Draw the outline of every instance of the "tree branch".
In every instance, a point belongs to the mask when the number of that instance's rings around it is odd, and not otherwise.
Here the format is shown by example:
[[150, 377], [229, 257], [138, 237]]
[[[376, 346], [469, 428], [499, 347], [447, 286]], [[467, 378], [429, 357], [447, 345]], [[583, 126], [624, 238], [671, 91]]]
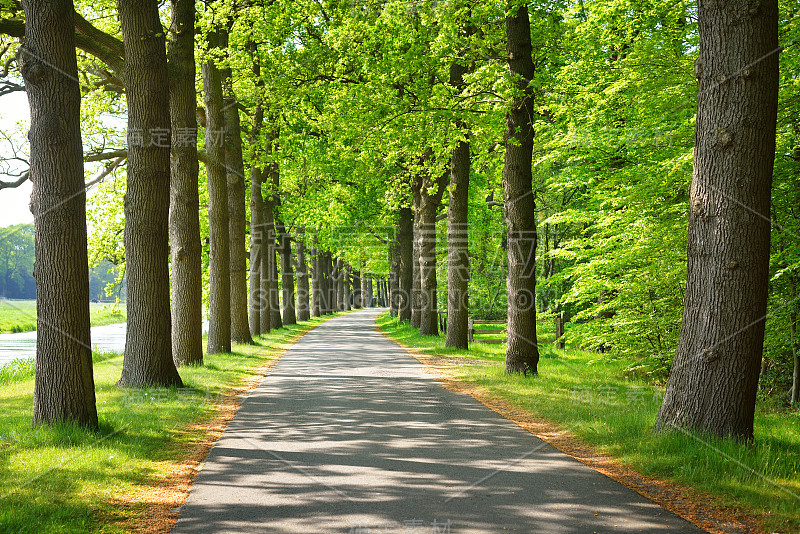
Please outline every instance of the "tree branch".
[[128, 149], [121, 149], [117, 150], [84, 155], [84, 162], [96, 162], [119, 158], [122, 157], [122, 158], [127, 157], [128, 153]]
[[18, 187], [28, 180], [29, 176], [29, 171], [25, 171], [17, 181], [11, 182], [6, 182], [0, 181], [0, 190], [14, 188]]
[[[121, 42], [112, 36], [103, 32], [92, 25], [77, 13], [75, 13], [75, 22], [76, 32], [75, 39], [76, 47], [86, 52], [107, 64], [117, 77], [121, 78], [124, 68], [124, 49]], [[22, 39], [25, 35], [25, 23], [20, 19], [5, 19], [0, 21], [0, 33]]]

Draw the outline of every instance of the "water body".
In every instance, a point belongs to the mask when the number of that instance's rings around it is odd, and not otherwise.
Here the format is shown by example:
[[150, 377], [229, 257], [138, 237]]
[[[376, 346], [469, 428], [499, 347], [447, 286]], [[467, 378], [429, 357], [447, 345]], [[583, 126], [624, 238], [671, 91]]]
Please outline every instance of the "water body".
[[[14, 359], [24, 359], [35, 358], [36, 352], [36, 332], [11, 333], [0, 334], [0, 367]], [[91, 339], [92, 347], [95, 352], [106, 352], [123, 353], [125, 348], [126, 328], [126, 322], [101, 326], [91, 327]], [[203, 334], [208, 332], [208, 321], [203, 321]]]
[[[0, 366], [14, 359], [19, 359], [35, 358], [37, 333], [31, 332], [0, 334]], [[119, 323], [110, 325], [91, 327], [91, 339], [93, 350], [103, 352], [116, 352], [120, 353], [124, 351], [126, 331], [126, 323]]]

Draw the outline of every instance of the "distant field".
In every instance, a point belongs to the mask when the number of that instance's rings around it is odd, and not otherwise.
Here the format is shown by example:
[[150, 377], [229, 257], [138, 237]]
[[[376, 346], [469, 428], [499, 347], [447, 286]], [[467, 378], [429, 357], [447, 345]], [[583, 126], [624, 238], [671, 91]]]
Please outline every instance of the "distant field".
[[[0, 300], [0, 333], [36, 331], [36, 300]], [[123, 302], [115, 312], [113, 303], [90, 303], [91, 323], [94, 326], [123, 322], [126, 320], [126, 308]]]

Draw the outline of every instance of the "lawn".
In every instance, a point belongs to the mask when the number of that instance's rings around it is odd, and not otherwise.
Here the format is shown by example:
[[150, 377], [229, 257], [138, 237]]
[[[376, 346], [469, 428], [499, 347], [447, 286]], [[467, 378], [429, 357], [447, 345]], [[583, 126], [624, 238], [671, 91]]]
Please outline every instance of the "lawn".
[[[19, 332], [36, 331], [36, 300], [12, 300], [0, 299], [0, 333]], [[112, 303], [93, 303], [90, 306], [91, 325], [96, 326], [124, 322], [126, 318], [126, 308], [124, 303], [116, 306]]]
[[[798, 532], [800, 524], [800, 414], [761, 403], [757, 408], [754, 444], [745, 444], [735, 441], [681, 433], [653, 434], [652, 429], [663, 395], [663, 389], [626, 374], [630, 362], [593, 353], [569, 349], [562, 351], [543, 345], [538, 377], [506, 376], [503, 367], [505, 345], [471, 345], [469, 351], [444, 348], [444, 339], [420, 335], [406, 323], [399, 323], [384, 313], [378, 319], [379, 326], [390, 338], [427, 354], [448, 358], [461, 365], [453, 365], [449, 372], [459, 381], [479, 387], [489, 395], [544, 419], [569, 432], [599, 452], [619, 459], [622, 463], [643, 474], [694, 488], [700, 498], [708, 498], [754, 518], [765, 532]], [[541, 340], [549, 335], [544, 330], [539, 333]]]
[[279, 329], [259, 339], [257, 345], [236, 345], [232, 353], [206, 356], [204, 367], [186, 367], [179, 369], [186, 388], [132, 390], [115, 387], [121, 372], [123, 357], [115, 354], [95, 354], [94, 365], [98, 410], [101, 427], [97, 433], [70, 426], [31, 428], [33, 365], [29, 362], [15, 362], [15, 373], [0, 368], [0, 532], [117, 533], [142, 528], [142, 521], [153, 516], [158, 494], [176, 468], [191, 459], [217, 419], [225, 408], [222, 400], [227, 398], [230, 411], [230, 391], [245, 384], [257, 369], [283, 352], [292, 340], [324, 320], [316, 318], [308, 322]]

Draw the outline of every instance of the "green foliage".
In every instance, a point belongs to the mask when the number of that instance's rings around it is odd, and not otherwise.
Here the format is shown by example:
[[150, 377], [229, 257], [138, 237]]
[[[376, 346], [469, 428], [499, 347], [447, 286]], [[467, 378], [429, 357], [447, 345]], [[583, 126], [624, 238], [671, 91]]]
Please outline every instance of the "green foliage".
[[4, 298], [25, 299], [35, 298], [35, 282], [32, 276], [35, 256], [34, 241], [34, 226], [29, 224], [17, 224], [0, 229], [0, 297]]
[[30, 379], [34, 376], [36, 363], [33, 357], [28, 359], [17, 359], [0, 366], [0, 385], [4, 385], [16, 382], [19, 382]]

